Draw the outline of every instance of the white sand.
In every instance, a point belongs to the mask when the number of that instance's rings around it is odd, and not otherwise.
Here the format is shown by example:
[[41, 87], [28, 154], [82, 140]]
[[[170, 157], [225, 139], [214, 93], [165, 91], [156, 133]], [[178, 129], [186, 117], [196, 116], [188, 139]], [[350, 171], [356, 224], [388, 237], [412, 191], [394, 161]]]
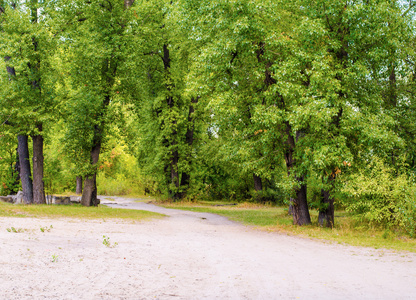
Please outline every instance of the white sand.
[[[140, 223], [109, 221], [85, 221], [66, 219], [0, 218], [0, 299], [416, 299], [416, 254], [411, 254], [336, 245], [272, 233], [260, 232], [229, 221], [219, 216], [166, 209], [143, 203], [134, 203], [127, 199], [115, 198], [116, 202], [104, 201], [115, 207], [143, 209], [166, 213], [169, 217]], [[110, 244], [119, 243], [116, 247], [110, 248], [103, 245], [103, 235], [110, 237]], [[22, 233], [10, 233], [5, 229], [11, 227], [27, 229]], [[41, 232], [40, 227], [49, 227], [54, 226], [49, 232]]]

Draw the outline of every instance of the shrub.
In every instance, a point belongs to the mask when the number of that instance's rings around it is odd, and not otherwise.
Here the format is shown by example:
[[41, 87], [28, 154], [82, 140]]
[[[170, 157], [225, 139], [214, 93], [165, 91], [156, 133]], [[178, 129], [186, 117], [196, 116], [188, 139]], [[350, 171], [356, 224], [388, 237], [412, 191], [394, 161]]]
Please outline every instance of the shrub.
[[[413, 222], [413, 226], [416, 219], [414, 213], [415, 200], [411, 192], [413, 188], [413, 184], [404, 173], [398, 172], [384, 163], [381, 159], [374, 157], [365, 169], [358, 170], [357, 172], [344, 179], [345, 184], [342, 189], [346, 210], [354, 213], [358, 216], [370, 222], [387, 227], [394, 226], [405, 227]], [[408, 220], [406, 222], [404, 216], [407, 216]]]
[[410, 191], [404, 195], [404, 200], [402, 204], [399, 209], [399, 211], [402, 217], [402, 220], [404, 228], [408, 234], [412, 237], [416, 237], [416, 188], [413, 184], [413, 186], [407, 190]]

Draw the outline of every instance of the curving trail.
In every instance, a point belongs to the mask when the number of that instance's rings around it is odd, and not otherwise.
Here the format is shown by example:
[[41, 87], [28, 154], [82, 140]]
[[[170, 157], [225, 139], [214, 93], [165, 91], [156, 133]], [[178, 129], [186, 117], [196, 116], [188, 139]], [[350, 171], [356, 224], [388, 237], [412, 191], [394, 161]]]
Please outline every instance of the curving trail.
[[[138, 223], [110, 221], [93, 221], [16, 218], [0, 218], [0, 299], [229, 299], [416, 299], [416, 254], [400, 253], [330, 244], [273, 233], [259, 232], [216, 215], [168, 209], [119, 197], [100, 197], [114, 200], [102, 200], [102, 204], [113, 207], [148, 210], [165, 214], [166, 218]], [[25, 232], [17, 234], [8, 233], [5, 229], [11, 226], [25, 228]], [[114, 249], [102, 245], [103, 235], [110, 237], [110, 243], [119, 243]], [[46, 233], [40, 232], [39, 227], [53, 225], [53, 229]]]

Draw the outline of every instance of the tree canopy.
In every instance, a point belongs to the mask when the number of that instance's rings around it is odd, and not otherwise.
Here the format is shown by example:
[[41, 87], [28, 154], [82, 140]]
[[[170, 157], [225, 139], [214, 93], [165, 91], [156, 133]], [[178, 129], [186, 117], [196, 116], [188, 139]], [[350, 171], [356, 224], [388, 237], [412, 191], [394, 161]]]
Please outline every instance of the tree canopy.
[[[67, 0], [49, 1], [0, 1], [1, 58], [0, 71], [0, 166], [1, 192], [6, 194], [17, 190], [17, 161], [28, 162], [30, 156], [18, 159], [16, 148], [23, 149], [24, 137], [33, 139], [33, 146], [26, 147], [33, 157], [33, 166], [19, 172], [23, 189], [27, 191], [32, 167], [34, 195], [47, 183], [47, 189], [73, 189], [77, 175], [85, 179], [82, 200], [83, 205], [97, 205], [97, 176], [122, 181], [128, 178], [144, 192], [178, 200], [187, 199], [226, 199], [272, 202], [290, 207], [295, 225], [311, 224], [309, 209], [318, 209], [320, 226], [334, 226], [334, 206], [342, 207], [373, 222], [406, 226], [415, 222], [414, 210], [415, 133], [415, 56], [414, 3], [410, 1], [262, 1], [181, 0], [177, 1], [116, 0], [100, 1]], [[43, 172], [43, 144], [45, 140], [45, 176]], [[35, 202], [42, 203], [42, 196], [34, 196]]]

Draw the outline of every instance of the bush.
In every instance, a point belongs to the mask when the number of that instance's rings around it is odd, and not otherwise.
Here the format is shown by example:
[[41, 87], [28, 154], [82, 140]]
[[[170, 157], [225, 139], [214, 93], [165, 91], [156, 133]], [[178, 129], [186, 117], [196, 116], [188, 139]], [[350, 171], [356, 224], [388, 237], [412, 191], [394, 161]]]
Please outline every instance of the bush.
[[344, 179], [345, 184], [342, 190], [344, 197], [344, 203], [347, 211], [355, 213], [358, 216], [370, 222], [387, 227], [394, 226], [405, 228], [412, 225], [414, 232], [415, 212], [415, 200], [413, 191], [414, 187], [405, 172], [398, 172], [384, 163], [381, 159], [374, 157], [367, 167]]
[[399, 209], [399, 211], [402, 216], [403, 224], [404, 228], [408, 234], [412, 237], [416, 237], [416, 187], [413, 185], [405, 195], [403, 203]]

